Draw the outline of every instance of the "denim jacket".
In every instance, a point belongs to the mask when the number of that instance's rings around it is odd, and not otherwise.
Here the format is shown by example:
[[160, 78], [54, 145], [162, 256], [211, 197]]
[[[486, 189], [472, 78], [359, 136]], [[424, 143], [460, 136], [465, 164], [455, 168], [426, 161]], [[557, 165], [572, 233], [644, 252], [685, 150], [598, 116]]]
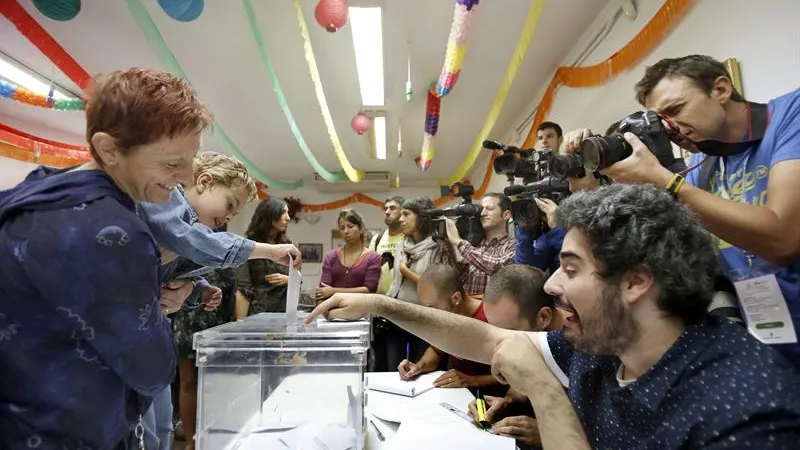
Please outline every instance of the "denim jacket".
[[169, 250], [200, 265], [213, 268], [227, 268], [242, 265], [248, 260], [254, 249], [255, 242], [233, 233], [217, 232], [206, 226], [197, 222], [196, 213], [187, 202], [182, 188], [178, 186], [173, 191], [169, 202], [164, 204], [155, 204], [142, 202], [138, 204], [139, 214], [148, 224], [158, 243]]
[[[146, 222], [159, 245], [200, 266], [210, 268], [226, 268], [240, 266], [248, 260], [254, 249], [255, 242], [233, 233], [217, 232], [198, 222], [197, 214], [187, 201], [182, 187], [178, 186], [172, 192], [169, 202], [162, 204], [157, 204], [142, 202], [137, 205], [138, 213]], [[179, 258], [162, 266], [162, 282], [173, 280], [175, 271], [182, 262]], [[190, 277], [197, 281], [196, 288], [187, 301], [193, 301], [207, 284], [201, 277]], [[196, 271], [197, 276], [203, 271]]]

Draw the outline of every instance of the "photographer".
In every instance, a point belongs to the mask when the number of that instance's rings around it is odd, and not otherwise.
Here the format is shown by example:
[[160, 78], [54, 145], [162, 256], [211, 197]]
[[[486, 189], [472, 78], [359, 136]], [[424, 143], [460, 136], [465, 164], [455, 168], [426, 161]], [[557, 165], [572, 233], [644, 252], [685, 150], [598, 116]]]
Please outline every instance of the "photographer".
[[552, 150], [554, 153], [558, 153], [560, 147], [563, 139], [563, 132], [561, 127], [557, 123], [546, 121], [540, 124], [537, 128], [537, 142], [535, 147], [539, 150], [548, 149]]
[[447, 238], [468, 265], [464, 286], [467, 295], [482, 295], [485, 290], [489, 277], [503, 267], [514, 262], [514, 240], [509, 237], [507, 232], [508, 222], [511, 217], [510, 202], [508, 197], [500, 193], [488, 193], [481, 200], [482, 209], [480, 215], [481, 226], [485, 232], [485, 236], [478, 246], [474, 246], [460, 237], [455, 220], [446, 218], [446, 230]]
[[[736, 91], [724, 65], [708, 56], [693, 55], [679, 58], [662, 60], [647, 69], [644, 76], [636, 85], [637, 101], [657, 113], [670, 127], [672, 141], [693, 154], [687, 178], [672, 173], [661, 165], [648, 146], [633, 134], [626, 134], [625, 139], [633, 149], [630, 156], [603, 171], [615, 181], [644, 182], [663, 186], [693, 210], [705, 228], [717, 237], [715, 242], [723, 268], [739, 294], [740, 308], [746, 318], [750, 331], [765, 343], [773, 345], [800, 367], [800, 345], [796, 342], [800, 320], [800, 169], [800, 90], [772, 99], [767, 105], [748, 102]], [[567, 151], [576, 151], [587, 136], [585, 132], [572, 134], [564, 141]], [[759, 316], [747, 314], [754, 309], [759, 309]]]
[[562, 228], [556, 226], [555, 215], [558, 206], [553, 200], [546, 198], [535, 198], [534, 200], [537, 206], [546, 217], [546, 230], [537, 236], [537, 227], [522, 223], [516, 227], [516, 246], [514, 260], [515, 264], [522, 264], [538, 268], [544, 272], [554, 273], [559, 265], [559, 254], [566, 231]]

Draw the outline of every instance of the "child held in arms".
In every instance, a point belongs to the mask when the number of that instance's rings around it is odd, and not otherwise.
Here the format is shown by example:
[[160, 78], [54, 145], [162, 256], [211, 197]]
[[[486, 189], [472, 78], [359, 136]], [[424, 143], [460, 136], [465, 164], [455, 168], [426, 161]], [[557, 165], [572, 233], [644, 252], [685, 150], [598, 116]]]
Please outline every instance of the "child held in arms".
[[[165, 204], [139, 203], [138, 208], [140, 216], [146, 221], [154, 237], [162, 248], [162, 279], [163, 289], [172, 289], [181, 286], [173, 283], [179, 279], [191, 279], [195, 281], [195, 288], [187, 300], [191, 304], [200, 301], [208, 311], [217, 309], [222, 299], [222, 290], [209, 284], [200, 276], [216, 268], [235, 267], [244, 264], [249, 258], [265, 258], [288, 264], [290, 255], [294, 264], [299, 267], [301, 260], [299, 251], [291, 244], [273, 244], [258, 243], [235, 234], [214, 230], [223, 228], [246, 204], [257, 197], [256, 185], [243, 163], [235, 158], [212, 152], [205, 152], [196, 156], [193, 163], [192, 186], [183, 187], [179, 185], [173, 189], [169, 202]], [[146, 439], [152, 448], [163, 449], [171, 447], [172, 413], [171, 391], [168, 387], [154, 396], [152, 405], [142, 419], [147, 433]], [[162, 305], [163, 314], [171, 314], [178, 312]]]

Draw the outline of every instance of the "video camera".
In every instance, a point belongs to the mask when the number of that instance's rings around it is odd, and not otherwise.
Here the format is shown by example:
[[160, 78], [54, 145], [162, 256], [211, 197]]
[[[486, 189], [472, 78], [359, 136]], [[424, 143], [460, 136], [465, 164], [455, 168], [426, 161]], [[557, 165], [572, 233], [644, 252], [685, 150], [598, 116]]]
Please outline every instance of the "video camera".
[[519, 149], [518, 147], [510, 146], [505, 145], [496, 141], [485, 140], [483, 143], [484, 148], [490, 150], [501, 150], [503, 153], [495, 157], [493, 165], [494, 172], [499, 175], [505, 175], [512, 185], [515, 177], [523, 178], [523, 182], [526, 184], [540, 180], [549, 174], [549, 165], [554, 156], [552, 150]]
[[460, 236], [474, 246], [478, 246], [483, 239], [485, 234], [480, 221], [480, 217], [483, 207], [479, 204], [472, 203], [472, 197], [475, 192], [474, 186], [460, 183], [456, 183], [451, 186], [440, 186], [441, 196], [445, 197], [450, 196], [456, 196], [461, 197], [462, 201], [460, 204], [450, 207], [444, 208], [436, 208], [424, 211], [423, 214], [430, 219], [437, 222], [437, 235], [446, 236], [445, 223], [444, 218], [452, 218], [456, 220], [456, 225]]
[[[491, 150], [501, 150], [503, 153], [495, 158], [493, 168], [495, 173], [506, 176], [511, 185], [504, 189], [504, 194], [510, 198], [513, 221], [518, 225], [528, 228], [543, 228], [546, 221], [542, 221], [542, 215], [533, 198], [547, 198], [558, 203], [570, 194], [568, 183], [562, 179], [558, 179], [550, 175], [553, 163], [558, 157], [550, 150], [521, 149], [494, 141], [483, 141], [484, 148]], [[514, 185], [516, 176], [523, 178], [523, 185]]]
[[548, 176], [540, 180], [524, 185], [512, 185], [505, 188], [504, 193], [511, 201], [511, 209], [514, 222], [518, 225], [527, 228], [534, 228], [542, 226], [546, 221], [534, 200], [536, 198], [547, 198], [558, 204], [564, 199], [570, 195], [569, 183], [565, 180]]
[[584, 139], [578, 152], [573, 154], [555, 156], [550, 165], [550, 172], [553, 177], [563, 180], [569, 177], [582, 178], [586, 171], [595, 172], [602, 170], [630, 156], [632, 152], [632, 148], [623, 137], [623, 133], [630, 132], [639, 138], [657, 158], [661, 164], [671, 170], [683, 163], [681, 159], [674, 156], [669, 133], [657, 113], [651, 110], [634, 112], [623, 119], [615, 132], [607, 136], [594, 135]]

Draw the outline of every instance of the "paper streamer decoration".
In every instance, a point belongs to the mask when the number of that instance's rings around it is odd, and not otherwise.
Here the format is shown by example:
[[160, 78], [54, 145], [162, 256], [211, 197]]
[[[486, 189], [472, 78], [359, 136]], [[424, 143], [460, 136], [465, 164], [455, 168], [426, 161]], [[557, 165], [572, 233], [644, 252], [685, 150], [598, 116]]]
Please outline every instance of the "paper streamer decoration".
[[8, 19], [20, 33], [24, 36], [46, 56], [54, 65], [81, 89], [85, 89], [91, 77], [44, 29], [16, 0], [1, 0], [0, 5], [0, 13]]
[[457, 0], [455, 8], [446, 50], [445, 61], [438, 81], [430, 88], [427, 98], [425, 125], [425, 131], [422, 150], [418, 162], [418, 166], [423, 172], [428, 170], [435, 155], [435, 137], [438, 131], [439, 118], [441, 107], [441, 98], [449, 93], [457, 82], [467, 50], [467, 45], [472, 27], [474, 23], [476, 10], [479, 0]]
[[[0, 123], [0, 156], [55, 167], [66, 167], [83, 163], [91, 159], [91, 155], [87, 147], [52, 141], [33, 136]], [[300, 210], [304, 212], [315, 212], [335, 210], [341, 209], [353, 203], [362, 203], [382, 209], [384, 205], [382, 201], [366, 195], [359, 193], [332, 202], [317, 204], [300, 204]], [[482, 197], [487, 189], [493, 173], [493, 155], [489, 162], [485, 173], [483, 182], [476, 192], [476, 197]], [[266, 185], [257, 181], [258, 195], [260, 199], [269, 198]], [[454, 199], [453, 197], [440, 197], [433, 200], [436, 205], [442, 205]]]
[[333, 121], [325, 95], [320, 76], [314, 55], [307, 24], [304, 17], [301, 0], [294, 0], [300, 33], [304, 41], [304, 54], [321, 112], [323, 118], [332, 144], [337, 158], [348, 179], [353, 182], [358, 182], [362, 180], [364, 176], [363, 171], [357, 170], [350, 163], [344, 151], [334, 125]]
[[476, 138], [468, 155], [456, 172], [444, 183], [450, 185], [464, 178], [474, 164], [482, 150], [482, 143], [493, 129], [505, 102], [516, 75], [522, 63], [535, 33], [536, 28], [547, 0], [533, 0], [530, 7], [527, 18], [517, 42], [516, 46], [505, 72], [502, 82], [498, 90], [489, 113], [480, 132]]
[[531, 127], [522, 148], [532, 147], [536, 140], [537, 128], [550, 111], [555, 93], [560, 86], [577, 87], [592, 87], [604, 84], [641, 61], [649, 52], [653, 50], [686, 15], [697, 0], [666, 0], [659, 10], [639, 33], [625, 46], [604, 61], [590, 66], [580, 67], [562, 67], [558, 68], [538, 105]]
[[0, 80], [0, 97], [8, 98], [24, 104], [62, 111], [79, 111], [85, 109], [85, 105], [82, 99], [58, 100], [54, 99], [50, 96], [38, 94], [16, 85]]
[[4, 124], [0, 124], [0, 155], [18, 160], [30, 162], [55, 167], [66, 167], [81, 164], [91, 159], [91, 154], [88, 147], [57, 142], [34, 136]]
[[[140, 0], [126, 0], [127, 5], [137, 24], [144, 35], [148, 43], [157, 55], [164, 69], [174, 75], [189, 80], [167, 45], [147, 10]], [[220, 125], [215, 124], [213, 131], [215, 137], [226, 151], [243, 162], [253, 177], [275, 189], [286, 190], [295, 190], [303, 185], [302, 179], [294, 182], [281, 182], [268, 176], [256, 166], [246, 157], [229, 137]]]
[[252, 4], [250, 0], [243, 0], [243, 5], [246, 12], [252, 33], [257, 44], [262, 61], [267, 71], [272, 82], [274, 91], [281, 109], [298, 144], [303, 154], [315, 171], [326, 181], [332, 183], [340, 181], [346, 176], [343, 172], [331, 172], [321, 165], [307, 144], [295, 120], [279, 81], [278, 77], [268, 53], [266, 43], [262, 35], [259, 30], [253, 9]]

